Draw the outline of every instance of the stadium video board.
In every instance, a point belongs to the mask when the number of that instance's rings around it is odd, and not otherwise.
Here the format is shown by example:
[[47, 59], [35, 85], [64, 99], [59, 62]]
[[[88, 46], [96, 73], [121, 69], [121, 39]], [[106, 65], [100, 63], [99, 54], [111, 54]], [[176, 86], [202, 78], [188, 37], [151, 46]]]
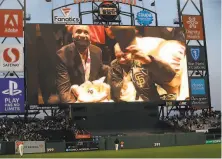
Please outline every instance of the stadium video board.
[[189, 87], [187, 71], [187, 64], [185, 38], [183, 28], [156, 27], [134, 26], [113, 26], [91, 25], [35, 24], [27, 24], [27, 35], [26, 50], [27, 54], [25, 62], [27, 67], [27, 99], [29, 105], [44, 104], [92, 103], [117, 102], [153, 102], [161, 99], [168, 100], [185, 100], [189, 98]]

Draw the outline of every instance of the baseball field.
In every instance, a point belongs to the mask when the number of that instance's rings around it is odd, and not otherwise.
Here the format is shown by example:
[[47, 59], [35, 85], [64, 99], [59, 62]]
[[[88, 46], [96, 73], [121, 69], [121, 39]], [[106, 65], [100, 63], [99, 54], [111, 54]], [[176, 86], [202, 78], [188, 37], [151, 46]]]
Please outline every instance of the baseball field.
[[[188, 146], [166, 147], [151, 148], [139, 149], [128, 149], [116, 151], [113, 150], [101, 151], [73, 152], [55, 153], [31, 154], [24, 154], [23, 158], [221, 158], [221, 144], [212, 144], [210, 145], [202, 145]], [[18, 155], [0, 155], [0, 158], [20, 158], [20, 156]]]

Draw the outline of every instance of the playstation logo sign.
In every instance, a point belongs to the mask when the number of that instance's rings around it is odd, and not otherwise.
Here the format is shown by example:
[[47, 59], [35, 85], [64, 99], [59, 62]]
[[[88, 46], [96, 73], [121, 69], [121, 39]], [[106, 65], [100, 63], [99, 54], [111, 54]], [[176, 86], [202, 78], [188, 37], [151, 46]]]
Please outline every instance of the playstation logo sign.
[[13, 113], [24, 112], [25, 101], [24, 94], [24, 78], [0, 78], [0, 100], [0, 113]]
[[23, 91], [18, 89], [18, 84], [15, 82], [10, 80], [9, 83], [9, 89], [2, 91], [3, 94], [7, 94], [8, 95], [13, 96], [23, 93], [21, 92]]

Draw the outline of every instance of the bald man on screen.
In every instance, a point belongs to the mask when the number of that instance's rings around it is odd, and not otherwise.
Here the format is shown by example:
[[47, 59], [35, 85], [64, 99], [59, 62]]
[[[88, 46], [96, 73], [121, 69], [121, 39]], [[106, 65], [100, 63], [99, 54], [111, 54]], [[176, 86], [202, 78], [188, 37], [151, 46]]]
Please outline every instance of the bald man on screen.
[[90, 31], [89, 27], [86, 25], [76, 25], [72, 27], [73, 35], [73, 43], [72, 43], [61, 48], [57, 53], [57, 59], [56, 70], [57, 74], [56, 79], [57, 89], [59, 93], [60, 97], [61, 103], [75, 103], [76, 100], [72, 93], [70, 93], [70, 89], [72, 85], [80, 85], [87, 81], [93, 81], [98, 79], [101, 77], [106, 76], [107, 69], [102, 63], [102, 53], [101, 49], [96, 46], [91, 44]]

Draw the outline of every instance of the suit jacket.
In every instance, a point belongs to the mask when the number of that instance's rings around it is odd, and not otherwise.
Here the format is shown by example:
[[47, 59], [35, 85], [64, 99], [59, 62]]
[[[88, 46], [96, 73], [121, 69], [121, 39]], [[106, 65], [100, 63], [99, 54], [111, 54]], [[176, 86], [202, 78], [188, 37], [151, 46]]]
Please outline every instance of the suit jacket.
[[[74, 97], [70, 92], [70, 90], [71, 86], [75, 84], [80, 85], [85, 82], [85, 74], [80, 55], [79, 54], [76, 48], [74, 43], [65, 46], [60, 49], [57, 53], [57, 59], [56, 70], [57, 74], [56, 79], [57, 89], [60, 96], [61, 103], [72, 103], [76, 102]], [[106, 76], [106, 69], [102, 64], [102, 53], [101, 49], [96, 46], [90, 44], [89, 48], [91, 60], [91, 64], [89, 81], [97, 80], [99, 78], [103, 76]]]

